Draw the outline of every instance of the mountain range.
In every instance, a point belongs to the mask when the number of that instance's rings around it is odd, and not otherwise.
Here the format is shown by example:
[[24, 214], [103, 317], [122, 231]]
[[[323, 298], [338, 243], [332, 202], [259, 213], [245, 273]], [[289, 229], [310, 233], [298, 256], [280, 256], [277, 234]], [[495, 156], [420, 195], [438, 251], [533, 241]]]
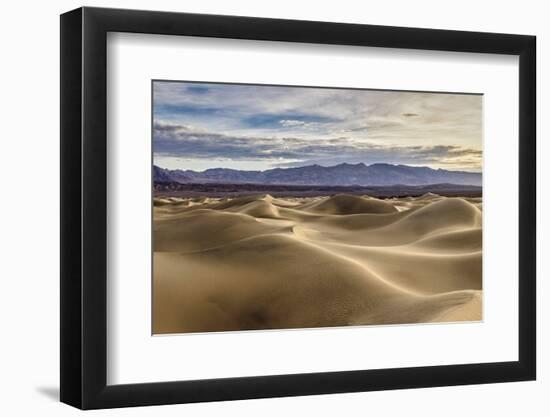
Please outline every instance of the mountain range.
[[303, 185], [358, 186], [420, 185], [437, 184], [443, 183], [450, 184], [482, 186], [482, 174], [462, 171], [458, 171], [382, 163], [367, 165], [363, 163], [353, 164], [343, 163], [333, 166], [310, 165], [301, 167], [281, 168], [276, 168], [263, 171], [250, 171], [222, 168], [214, 168], [199, 172], [191, 170], [171, 170], [155, 166], [153, 168], [154, 183], [177, 183], [186, 184], [193, 183], [197, 184], [210, 183], [229, 183]]

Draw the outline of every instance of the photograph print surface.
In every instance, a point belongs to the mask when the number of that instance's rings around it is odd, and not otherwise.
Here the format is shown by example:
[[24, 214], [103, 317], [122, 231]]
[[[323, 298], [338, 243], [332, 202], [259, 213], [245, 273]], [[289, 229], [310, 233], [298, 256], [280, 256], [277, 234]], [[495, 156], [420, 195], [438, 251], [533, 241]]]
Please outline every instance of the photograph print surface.
[[422, 323], [482, 321], [482, 95], [473, 94], [215, 83], [153, 80], [152, 84], [153, 212], [153, 334], [167, 334]]

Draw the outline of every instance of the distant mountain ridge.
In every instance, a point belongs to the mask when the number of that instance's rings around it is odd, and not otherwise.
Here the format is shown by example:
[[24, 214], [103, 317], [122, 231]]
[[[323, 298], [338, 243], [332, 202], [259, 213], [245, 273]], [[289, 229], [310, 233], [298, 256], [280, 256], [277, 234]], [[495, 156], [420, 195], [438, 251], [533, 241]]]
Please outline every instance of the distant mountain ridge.
[[395, 165], [384, 163], [376, 163], [371, 165], [342, 163], [338, 165], [326, 167], [317, 165], [287, 168], [277, 168], [264, 171], [249, 171], [221, 168], [208, 169], [201, 172], [190, 170], [171, 170], [155, 166], [153, 168], [154, 183], [164, 183], [173, 182], [185, 184], [192, 183], [231, 183], [302, 185], [359, 186], [422, 185], [446, 183], [450, 184], [482, 186], [482, 174], [462, 171], [454, 171], [404, 165]]

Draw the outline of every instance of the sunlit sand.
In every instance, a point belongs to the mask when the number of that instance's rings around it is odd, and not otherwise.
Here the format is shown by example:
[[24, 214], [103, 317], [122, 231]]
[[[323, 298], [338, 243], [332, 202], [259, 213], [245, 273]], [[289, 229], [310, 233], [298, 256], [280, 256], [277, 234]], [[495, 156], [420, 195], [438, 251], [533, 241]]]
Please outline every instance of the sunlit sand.
[[261, 195], [232, 198], [154, 198], [153, 330], [155, 334], [172, 333], [325, 327], [359, 325], [475, 321], [482, 320], [482, 198], [450, 198], [432, 194], [419, 197], [377, 199], [366, 196], [340, 195], [329, 197], [283, 198]]

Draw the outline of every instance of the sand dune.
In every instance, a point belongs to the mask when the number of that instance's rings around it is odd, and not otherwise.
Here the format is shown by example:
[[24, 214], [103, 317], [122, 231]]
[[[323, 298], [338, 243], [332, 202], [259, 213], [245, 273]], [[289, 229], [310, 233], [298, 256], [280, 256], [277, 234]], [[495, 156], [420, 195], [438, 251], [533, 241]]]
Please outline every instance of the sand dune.
[[276, 198], [266, 195], [219, 199], [213, 198], [156, 198], [154, 202], [154, 258], [153, 333], [171, 333], [385, 324], [463, 321], [476, 321], [482, 318], [482, 198], [448, 198], [429, 193], [423, 196], [381, 200], [365, 196], [340, 195], [309, 198]]
[[392, 205], [381, 200], [351, 195], [337, 195], [332, 197], [304, 205], [300, 208], [317, 213], [340, 215], [347, 214], [374, 214], [393, 213], [398, 210]]

